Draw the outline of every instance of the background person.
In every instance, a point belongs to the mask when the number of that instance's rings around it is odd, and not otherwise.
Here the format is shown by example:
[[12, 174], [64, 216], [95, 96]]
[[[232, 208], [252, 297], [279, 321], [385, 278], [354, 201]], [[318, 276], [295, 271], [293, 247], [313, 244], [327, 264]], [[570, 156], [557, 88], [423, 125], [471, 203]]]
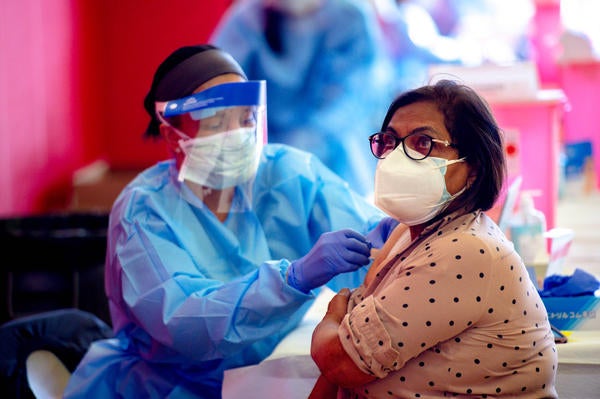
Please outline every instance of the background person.
[[449, 64], [460, 65], [462, 61], [462, 51], [457, 41], [450, 37], [442, 35], [428, 10], [416, 0], [369, 0], [377, 14], [383, 35], [383, 43], [393, 66], [393, 96], [407, 90], [422, 86], [427, 83], [430, 66], [440, 64]]
[[371, 246], [379, 246], [396, 223], [385, 215], [348, 188], [348, 184], [329, 170], [314, 156], [286, 146], [263, 144], [266, 137], [264, 81], [248, 81], [238, 63], [227, 53], [209, 45], [179, 47], [160, 64], [144, 103], [151, 120], [145, 135], [163, 138], [174, 156], [142, 172], [121, 192], [110, 212], [105, 282], [115, 337], [94, 343], [70, 379], [64, 397], [220, 398], [224, 369], [254, 364], [267, 357], [282, 338], [297, 325], [324, 283], [334, 287], [356, 286], [365, 275]]
[[400, 222], [372, 265], [363, 284], [352, 292], [344, 289], [331, 300], [327, 313], [313, 332], [311, 354], [322, 373], [310, 398], [329, 397], [341, 390], [337, 398], [482, 397], [556, 398], [555, 381], [558, 364], [557, 353], [546, 309], [522, 261], [500, 229], [484, 212], [493, 206], [503, 185], [505, 165], [501, 133], [486, 103], [472, 90], [455, 82], [443, 81], [406, 92], [391, 103], [380, 132], [370, 136], [372, 152], [379, 160], [375, 176], [375, 204]]
[[354, 190], [363, 195], [372, 195], [372, 178], [376, 163], [364, 146], [364, 131], [375, 131], [383, 115], [383, 110], [393, 97], [394, 79], [376, 14], [367, 0], [245, 0], [234, 2], [224, 15], [209, 41], [229, 52], [241, 65], [250, 79], [263, 79], [267, 81], [268, 99], [269, 141], [288, 144], [317, 155], [328, 167], [347, 181]]

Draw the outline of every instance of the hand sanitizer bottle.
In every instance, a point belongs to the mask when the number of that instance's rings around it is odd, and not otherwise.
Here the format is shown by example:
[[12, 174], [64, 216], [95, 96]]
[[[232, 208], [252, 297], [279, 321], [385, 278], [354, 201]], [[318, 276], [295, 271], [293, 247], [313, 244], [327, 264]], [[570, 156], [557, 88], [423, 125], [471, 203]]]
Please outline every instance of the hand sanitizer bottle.
[[534, 207], [533, 195], [540, 194], [532, 191], [525, 191], [521, 193], [521, 198], [518, 210], [512, 219], [510, 226], [510, 235], [516, 250], [521, 257], [526, 266], [532, 266], [537, 263], [545, 261], [547, 256], [546, 251], [545, 239], [546, 225], [545, 215]]

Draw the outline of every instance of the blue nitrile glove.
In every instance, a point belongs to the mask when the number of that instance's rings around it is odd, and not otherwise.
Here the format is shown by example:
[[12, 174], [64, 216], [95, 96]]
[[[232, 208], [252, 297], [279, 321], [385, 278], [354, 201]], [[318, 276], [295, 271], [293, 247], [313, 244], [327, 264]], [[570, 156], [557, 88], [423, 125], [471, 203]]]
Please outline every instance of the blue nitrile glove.
[[307, 255], [291, 263], [287, 271], [287, 281], [290, 286], [306, 293], [312, 289], [321, 286], [338, 274], [353, 271], [369, 263], [370, 245], [364, 236], [350, 228], [322, 234], [314, 246]]
[[384, 217], [379, 223], [372, 231], [367, 234], [366, 238], [368, 242], [370, 242], [373, 248], [381, 248], [392, 232], [399, 223], [397, 220], [391, 217]]

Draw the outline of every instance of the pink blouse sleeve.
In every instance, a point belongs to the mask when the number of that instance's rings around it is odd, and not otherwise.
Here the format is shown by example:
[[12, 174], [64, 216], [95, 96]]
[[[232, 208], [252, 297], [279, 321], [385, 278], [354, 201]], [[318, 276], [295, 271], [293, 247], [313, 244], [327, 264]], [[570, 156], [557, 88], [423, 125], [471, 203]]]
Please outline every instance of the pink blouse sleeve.
[[494, 262], [499, 259], [494, 253], [497, 249], [488, 247], [489, 241], [484, 241], [471, 234], [463, 233], [450, 234], [442, 239], [434, 240], [432, 244], [422, 243], [405, 259], [396, 264], [379, 283], [373, 294], [361, 299], [364, 287], [354, 293], [352, 299], [357, 303], [343, 321], [339, 330], [339, 337], [346, 351], [364, 372], [383, 378], [391, 371], [401, 368], [407, 361], [441, 342], [456, 336], [462, 331], [468, 328], [493, 308], [494, 297], [488, 294], [490, 284], [493, 280]]

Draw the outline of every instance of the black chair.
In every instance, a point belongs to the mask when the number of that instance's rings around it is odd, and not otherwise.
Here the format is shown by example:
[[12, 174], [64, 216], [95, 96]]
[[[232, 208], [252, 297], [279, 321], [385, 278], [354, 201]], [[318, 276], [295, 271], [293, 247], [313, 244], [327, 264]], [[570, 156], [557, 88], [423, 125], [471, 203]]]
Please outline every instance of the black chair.
[[77, 309], [62, 309], [16, 318], [0, 326], [0, 390], [4, 397], [18, 399], [36, 399], [28, 384], [26, 364], [28, 356], [35, 351], [44, 350], [51, 352], [61, 361], [69, 372], [73, 372], [93, 341], [114, 336], [111, 328], [105, 323], [93, 314]]
[[0, 270], [0, 324], [21, 317], [63, 308], [74, 308], [90, 312], [110, 325], [108, 305], [104, 290], [104, 266], [108, 220], [108, 213], [65, 213], [0, 219], [0, 241], [3, 249], [4, 261]]

